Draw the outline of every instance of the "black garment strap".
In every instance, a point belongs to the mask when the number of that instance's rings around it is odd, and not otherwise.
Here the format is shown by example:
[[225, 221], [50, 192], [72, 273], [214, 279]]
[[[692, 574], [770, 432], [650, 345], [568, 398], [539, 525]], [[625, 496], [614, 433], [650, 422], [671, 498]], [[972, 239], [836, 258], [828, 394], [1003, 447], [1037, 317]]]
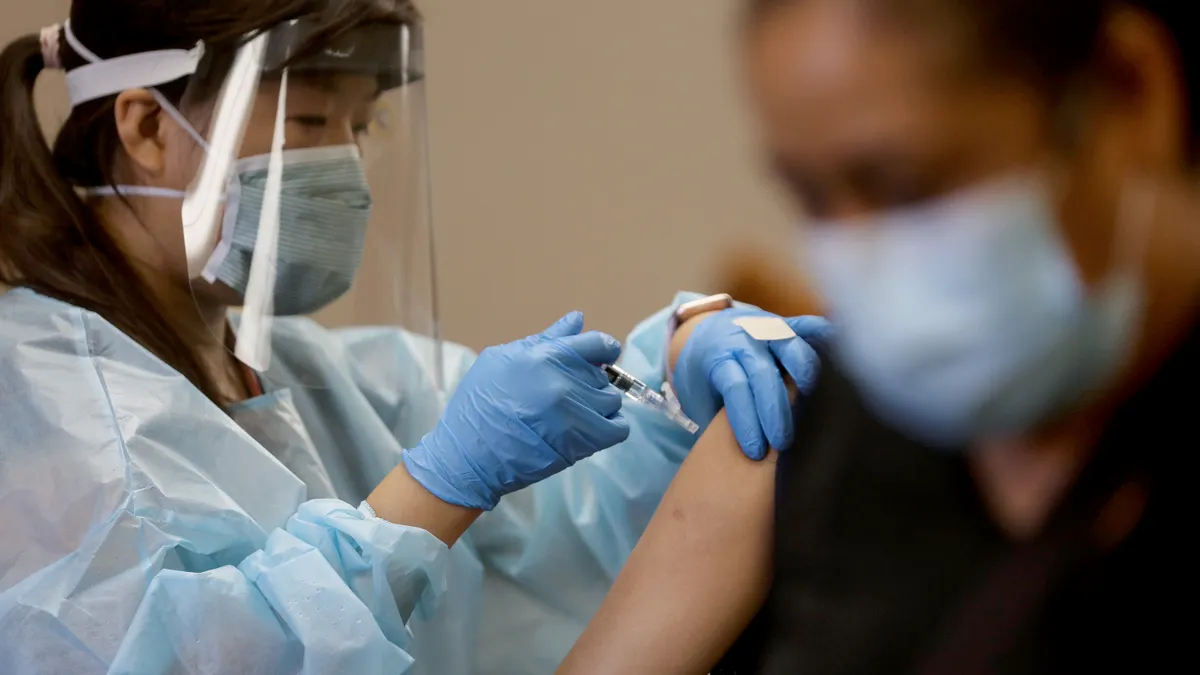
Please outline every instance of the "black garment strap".
[[1063, 522], [1043, 536], [1017, 549], [990, 572], [977, 590], [969, 594], [957, 612], [952, 612], [944, 634], [914, 671], [920, 675], [998, 675], [1002, 661], [1016, 652], [1020, 641], [1043, 613], [1054, 589], [1072, 572], [1100, 553], [1092, 538], [1092, 529], [1104, 504]]
[[[1101, 563], [1115, 552], [1098, 541], [1101, 514], [1123, 488], [1131, 484], [1145, 491], [1146, 507], [1138, 517], [1145, 518], [1152, 507], [1162, 515], [1164, 502], [1173, 501], [1166, 511], [1177, 516], [1195, 508], [1173, 503], [1181, 492], [1179, 483], [1185, 462], [1174, 450], [1179, 442], [1187, 455], [1194, 451], [1187, 439], [1195, 439], [1188, 402], [1195, 399], [1188, 394], [1200, 372], [1200, 328], [1194, 328], [1176, 352], [1143, 389], [1117, 413], [1067, 499], [1050, 522], [1044, 534], [1028, 544], [1017, 547], [989, 573], [944, 626], [945, 631], [915, 671], [921, 675], [991, 675], [1001, 672], [999, 664], [1019, 651], [1016, 642], [1031, 633], [1051, 602], [1053, 593], [1091, 563]], [[1157, 527], [1162, 522], [1161, 515], [1155, 518]]]

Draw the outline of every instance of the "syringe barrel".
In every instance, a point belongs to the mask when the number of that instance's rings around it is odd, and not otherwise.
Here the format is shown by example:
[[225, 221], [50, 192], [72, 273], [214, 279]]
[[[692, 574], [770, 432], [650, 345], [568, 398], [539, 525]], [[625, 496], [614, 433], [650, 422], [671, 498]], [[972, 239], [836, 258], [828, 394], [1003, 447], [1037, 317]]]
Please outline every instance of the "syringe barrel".
[[627, 395], [634, 400], [644, 402], [648, 399], [652, 399], [656, 394], [637, 378], [617, 366], [605, 364], [602, 368], [613, 386]]
[[623, 392], [627, 392], [637, 387], [640, 383], [636, 378], [622, 369], [614, 365], [605, 364], [602, 367], [612, 385]]

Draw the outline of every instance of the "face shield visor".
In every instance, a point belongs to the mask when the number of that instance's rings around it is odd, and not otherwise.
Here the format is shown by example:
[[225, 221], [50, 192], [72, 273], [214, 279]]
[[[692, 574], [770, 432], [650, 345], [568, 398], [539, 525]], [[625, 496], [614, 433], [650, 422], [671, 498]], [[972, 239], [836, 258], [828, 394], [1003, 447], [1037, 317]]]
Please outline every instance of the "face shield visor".
[[216, 336], [271, 387], [320, 387], [322, 379], [303, 364], [288, 363], [286, 342], [291, 318], [308, 316], [334, 329], [402, 328], [401, 337], [432, 384], [441, 389], [442, 357], [437, 321], [421, 32], [419, 21], [373, 20], [346, 26], [299, 18], [247, 39], [235, 50], [221, 55], [203, 53], [204, 49], [138, 55], [141, 86], [155, 86], [146, 71], [168, 77], [173, 69], [192, 68], [179, 108], [161, 103], [203, 146], [183, 177], [181, 242], [196, 312], [214, 303], [237, 307], [230, 336]]

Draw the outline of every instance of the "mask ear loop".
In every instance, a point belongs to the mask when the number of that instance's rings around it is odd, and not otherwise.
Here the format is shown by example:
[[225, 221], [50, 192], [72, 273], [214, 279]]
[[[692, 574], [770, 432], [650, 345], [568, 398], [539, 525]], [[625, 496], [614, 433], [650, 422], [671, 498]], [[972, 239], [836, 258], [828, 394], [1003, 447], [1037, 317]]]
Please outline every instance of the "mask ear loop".
[[235, 350], [237, 358], [260, 373], [266, 371], [271, 361], [271, 347], [270, 338], [273, 319], [273, 299], [277, 273], [277, 256], [279, 239], [283, 156], [285, 139], [288, 69], [283, 69], [281, 79], [274, 133], [268, 168], [265, 190], [248, 282], [241, 323]]
[[121, 185], [115, 186], [111, 185], [82, 189], [81, 193], [86, 196], [109, 197], [138, 197], [172, 199], [182, 200], [187, 194], [183, 191], [151, 186], [136, 186], [132, 185], [126, 186]]
[[207, 153], [209, 150], [209, 143], [182, 114], [174, 105], [170, 103], [162, 93], [157, 88], [150, 88], [149, 91], [159, 104], [161, 109], [165, 112]]

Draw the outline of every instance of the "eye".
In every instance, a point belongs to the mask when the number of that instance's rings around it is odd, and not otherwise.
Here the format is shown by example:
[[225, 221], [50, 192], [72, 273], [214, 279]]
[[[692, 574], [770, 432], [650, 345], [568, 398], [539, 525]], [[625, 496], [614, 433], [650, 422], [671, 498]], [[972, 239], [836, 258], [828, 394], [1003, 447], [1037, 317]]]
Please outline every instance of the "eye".
[[772, 171], [785, 187], [790, 194], [797, 208], [811, 218], [822, 218], [827, 217], [832, 206], [832, 197], [827, 188], [816, 181], [811, 180], [802, 172], [794, 168], [787, 162], [781, 158], [775, 158], [772, 162]]
[[287, 118], [287, 121], [298, 124], [302, 126], [314, 128], [322, 128], [328, 125], [328, 119], [326, 116], [314, 115], [295, 115]]
[[927, 200], [938, 193], [938, 182], [929, 172], [913, 166], [911, 162], [903, 164], [891, 163], [865, 164], [850, 173], [849, 180], [855, 191], [869, 205], [879, 208], [898, 208]]

